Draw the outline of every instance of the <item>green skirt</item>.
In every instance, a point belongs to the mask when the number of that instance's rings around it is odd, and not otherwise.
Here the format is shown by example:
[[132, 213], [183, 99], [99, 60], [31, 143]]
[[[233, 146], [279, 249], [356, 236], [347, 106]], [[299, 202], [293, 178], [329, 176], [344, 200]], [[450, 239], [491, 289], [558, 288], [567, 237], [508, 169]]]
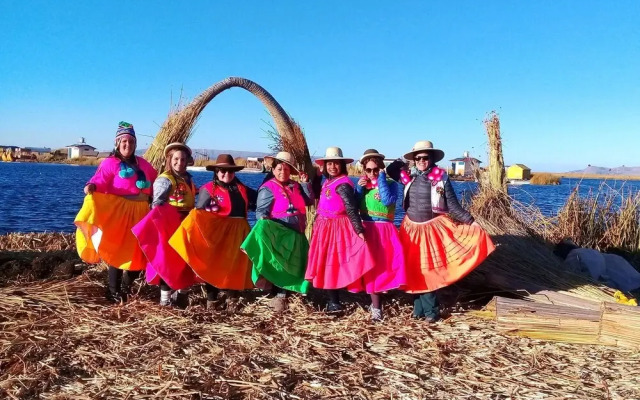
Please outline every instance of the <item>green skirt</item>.
[[277, 222], [266, 219], [261, 219], [255, 225], [240, 247], [248, 256], [253, 263], [252, 278], [254, 285], [261, 276], [274, 285], [287, 290], [303, 293], [308, 292], [309, 282], [304, 279], [306, 269], [309, 246], [307, 239], [304, 235]]

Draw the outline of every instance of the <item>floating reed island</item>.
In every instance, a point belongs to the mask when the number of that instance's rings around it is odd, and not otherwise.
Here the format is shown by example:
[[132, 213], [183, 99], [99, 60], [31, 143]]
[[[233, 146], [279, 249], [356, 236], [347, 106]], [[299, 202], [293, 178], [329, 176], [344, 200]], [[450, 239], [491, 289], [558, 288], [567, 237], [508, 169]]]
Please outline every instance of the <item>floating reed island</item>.
[[[195, 287], [190, 294], [190, 306], [184, 311], [157, 306], [157, 288], [141, 284], [129, 303], [113, 307], [104, 300], [105, 265], [88, 266], [75, 259], [40, 263], [53, 272], [57, 263], [73, 263], [71, 275], [30, 274], [27, 260], [14, 276], [0, 281], [0, 395], [4, 398], [82, 399], [88, 398], [273, 399], [343, 398], [348, 399], [417, 399], [438, 398], [491, 399], [569, 398], [618, 399], [640, 398], [640, 379], [636, 370], [640, 357], [633, 334], [640, 326], [636, 308], [615, 304], [615, 291], [583, 277], [567, 273], [551, 251], [551, 244], [570, 233], [581, 244], [597, 243], [595, 247], [617, 246], [638, 254], [638, 199], [631, 196], [617, 212], [600, 201], [571, 197], [557, 218], [545, 218], [536, 208], [511, 201], [499, 173], [485, 184], [484, 178], [469, 208], [498, 244], [497, 250], [473, 274], [444, 292], [445, 320], [432, 326], [410, 318], [410, 299], [402, 293], [389, 293], [383, 323], [370, 322], [363, 295], [348, 295], [346, 313], [341, 318], [322, 313], [323, 295], [313, 291], [306, 297], [293, 297], [288, 314], [273, 314], [259, 291], [246, 291], [241, 309], [234, 314], [207, 311], [203, 294]], [[42, 257], [59, 251], [74, 251], [74, 235], [54, 234], [11, 234], [0, 237], [0, 272], [23, 257]], [[241, 81], [231, 78], [213, 86], [183, 109], [172, 112], [149, 152], [169, 142], [186, 138], [210, 94]], [[293, 145], [299, 146], [296, 155], [303, 169], [312, 169], [302, 130], [284, 112], [276, 126], [282, 138], [298, 138], [292, 142], [282, 141], [279, 148], [291, 151]], [[501, 157], [498, 115], [491, 114], [487, 121], [491, 147], [499, 156], [492, 165], [500, 166]], [[594, 207], [605, 207], [606, 213], [590, 211]]]

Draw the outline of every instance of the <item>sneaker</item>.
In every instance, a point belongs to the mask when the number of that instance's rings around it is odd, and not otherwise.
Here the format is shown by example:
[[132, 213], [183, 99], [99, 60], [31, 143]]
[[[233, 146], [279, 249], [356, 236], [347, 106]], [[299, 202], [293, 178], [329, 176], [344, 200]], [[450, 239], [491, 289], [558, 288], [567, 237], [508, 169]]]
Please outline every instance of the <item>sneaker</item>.
[[328, 312], [337, 312], [342, 311], [342, 307], [340, 303], [333, 302], [329, 302], [326, 310]]
[[167, 300], [160, 300], [160, 306], [167, 307], [167, 306], [171, 306], [172, 304], [172, 303], [171, 299]]
[[269, 303], [269, 307], [272, 308], [275, 313], [280, 313], [284, 312], [287, 308], [287, 301], [286, 297], [275, 297], [271, 299]]
[[441, 319], [439, 315], [435, 316], [429, 317], [425, 317], [425, 321], [430, 324], [434, 324], [438, 322]]
[[383, 319], [382, 309], [371, 307], [370, 312], [371, 310], [371, 320], [374, 322], [381, 322]]

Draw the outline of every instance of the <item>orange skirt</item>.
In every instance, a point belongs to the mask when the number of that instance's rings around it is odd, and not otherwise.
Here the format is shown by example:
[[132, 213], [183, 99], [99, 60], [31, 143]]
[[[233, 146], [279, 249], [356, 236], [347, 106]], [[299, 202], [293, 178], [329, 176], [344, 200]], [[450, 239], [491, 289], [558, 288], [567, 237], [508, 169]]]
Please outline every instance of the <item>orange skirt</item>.
[[193, 209], [168, 241], [168, 242], [202, 280], [220, 289], [244, 290], [254, 287], [251, 276], [252, 264], [247, 255], [241, 251], [240, 246], [250, 231], [249, 224], [245, 218], [222, 217], [204, 210]]
[[96, 263], [102, 260], [110, 265], [121, 269], [134, 271], [146, 269], [146, 260], [131, 230], [149, 211], [149, 204], [144, 201], [138, 201], [128, 200], [120, 196], [95, 192], [86, 196], [81, 209], [77, 215], [74, 222], [77, 227], [76, 242], [78, 254], [86, 263]]
[[452, 284], [463, 278], [479, 265], [496, 248], [488, 234], [480, 227], [455, 223], [452, 219], [443, 215], [423, 223], [416, 223], [405, 217], [400, 228], [400, 240], [403, 246], [406, 264], [407, 284], [405, 291], [409, 293], [421, 293], [430, 292]]

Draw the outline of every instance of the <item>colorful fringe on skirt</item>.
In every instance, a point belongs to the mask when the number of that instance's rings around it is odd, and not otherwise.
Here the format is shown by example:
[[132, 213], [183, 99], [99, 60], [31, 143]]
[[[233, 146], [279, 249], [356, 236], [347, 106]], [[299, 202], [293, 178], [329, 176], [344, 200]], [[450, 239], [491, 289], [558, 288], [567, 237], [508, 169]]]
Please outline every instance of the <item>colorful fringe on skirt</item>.
[[96, 263], [102, 260], [111, 266], [126, 270], [138, 271], [145, 268], [147, 262], [131, 230], [149, 211], [149, 206], [147, 202], [130, 200], [114, 195], [95, 192], [85, 196], [82, 207], [76, 217], [74, 222], [77, 227], [76, 242], [78, 254], [86, 263]]
[[304, 279], [306, 269], [309, 246], [306, 236], [277, 222], [266, 219], [261, 219], [255, 225], [241, 246], [253, 263], [252, 274], [252, 281], [257, 285], [261, 277], [265, 279], [274, 285], [287, 290], [303, 293], [308, 292], [309, 282]]
[[240, 246], [251, 229], [245, 218], [223, 217], [204, 210], [195, 209], [190, 212], [168, 242], [202, 280], [218, 288], [223, 289], [241, 290], [253, 288], [251, 276], [251, 262], [245, 253], [240, 250]]
[[488, 234], [481, 227], [455, 223], [449, 216], [442, 215], [423, 223], [416, 223], [405, 217], [400, 228], [400, 239], [403, 245], [404, 249], [408, 281], [405, 290], [410, 293], [419, 293], [430, 292], [452, 284], [463, 278], [479, 265], [495, 248]]
[[326, 289], [333, 289], [346, 288], [350, 290], [357, 291], [361, 285], [359, 281], [363, 276], [374, 267], [373, 258], [365, 242], [357, 236], [347, 216], [342, 216], [335, 218], [328, 218], [319, 215], [315, 220], [309, 253], [305, 278], [311, 281], [315, 288]]
[[173, 206], [165, 204], [152, 209], [132, 230], [138, 241], [139, 245], [147, 260], [145, 275], [148, 283], [158, 285], [161, 279], [170, 287], [175, 290], [188, 288], [197, 281], [195, 274], [182, 258], [169, 244], [169, 240], [180, 225], [182, 220], [182, 214]]
[[374, 267], [363, 275], [361, 278], [349, 287], [349, 291], [365, 291], [369, 294], [383, 292], [395, 289], [403, 289], [407, 282], [403, 249], [397, 230], [393, 223], [389, 222], [374, 222], [364, 221], [366, 244], [373, 256]]

